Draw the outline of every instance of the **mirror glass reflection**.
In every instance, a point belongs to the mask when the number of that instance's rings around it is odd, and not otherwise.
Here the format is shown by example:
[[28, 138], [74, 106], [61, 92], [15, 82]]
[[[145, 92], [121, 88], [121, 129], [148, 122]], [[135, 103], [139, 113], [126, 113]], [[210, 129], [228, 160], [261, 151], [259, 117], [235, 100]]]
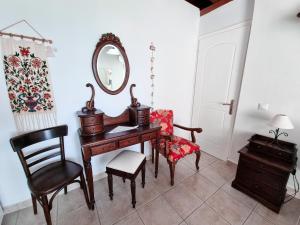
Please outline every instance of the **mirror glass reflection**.
[[126, 68], [124, 60], [124, 58], [119, 50], [116, 46], [110, 44], [106, 44], [101, 50], [98, 57], [97, 64], [98, 74], [102, 84], [109, 90], [114, 91], [120, 88], [122, 85], [125, 79], [126, 72]]

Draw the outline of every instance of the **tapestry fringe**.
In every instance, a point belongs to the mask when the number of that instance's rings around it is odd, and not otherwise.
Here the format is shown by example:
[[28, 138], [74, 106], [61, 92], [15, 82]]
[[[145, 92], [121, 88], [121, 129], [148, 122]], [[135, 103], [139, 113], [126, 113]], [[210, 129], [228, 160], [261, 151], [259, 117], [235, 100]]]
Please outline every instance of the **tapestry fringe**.
[[57, 125], [57, 118], [56, 113], [54, 110], [53, 112], [33, 113], [24, 113], [20, 114], [14, 113], [14, 117], [16, 125], [18, 132], [26, 132], [34, 130], [42, 129], [55, 126]]

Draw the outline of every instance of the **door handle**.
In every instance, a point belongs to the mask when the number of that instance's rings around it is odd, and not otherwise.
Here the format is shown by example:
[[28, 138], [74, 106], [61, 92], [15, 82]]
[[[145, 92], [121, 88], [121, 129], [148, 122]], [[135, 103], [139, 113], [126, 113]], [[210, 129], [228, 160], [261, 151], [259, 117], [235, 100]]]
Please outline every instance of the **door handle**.
[[234, 100], [233, 99], [229, 102], [231, 103], [222, 103], [223, 106], [230, 106], [229, 109], [229, 115], [232, 115], [233, 113]]

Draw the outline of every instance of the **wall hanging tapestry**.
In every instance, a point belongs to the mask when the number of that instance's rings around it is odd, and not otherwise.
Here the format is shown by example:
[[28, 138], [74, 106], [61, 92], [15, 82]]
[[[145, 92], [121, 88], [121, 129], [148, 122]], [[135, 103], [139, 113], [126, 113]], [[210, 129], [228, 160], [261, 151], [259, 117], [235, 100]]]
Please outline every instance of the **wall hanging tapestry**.
[[18, 131], [22, 132], [54, 126], [57, 124], [56, 119], [56, 114], [53, 94], [51, 88], [50, 76], [49, 71], [47, 57], [48, 51], [48, 47], [41, 43], [31, 42], [23, 40], [16, 40], [12, 38], [2, 38], [2, 50], [4, 66], [4, 73], [6, 81], [7, 89], [11, 107]]

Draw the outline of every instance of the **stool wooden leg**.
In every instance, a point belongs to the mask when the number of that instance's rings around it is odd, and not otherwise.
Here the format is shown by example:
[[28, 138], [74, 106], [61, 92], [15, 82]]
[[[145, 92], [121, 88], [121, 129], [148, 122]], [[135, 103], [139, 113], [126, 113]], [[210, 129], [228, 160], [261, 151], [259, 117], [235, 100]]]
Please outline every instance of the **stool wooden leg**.
[[142, 186], [144, 189], [145, 185], [145, 173], [146, 167], [146, 163], [144, 163], [142, 170]]
[[109, 196], [112, 201], [113, 199], [113, 181], [112, 174], [108, 173], [108, 180], [109, 192]]
[[132, 204], [133, 208], [135, 208], [136, 200], [136, 188], [135, 179], [131, 179], [131, 188], [132, 200]]

